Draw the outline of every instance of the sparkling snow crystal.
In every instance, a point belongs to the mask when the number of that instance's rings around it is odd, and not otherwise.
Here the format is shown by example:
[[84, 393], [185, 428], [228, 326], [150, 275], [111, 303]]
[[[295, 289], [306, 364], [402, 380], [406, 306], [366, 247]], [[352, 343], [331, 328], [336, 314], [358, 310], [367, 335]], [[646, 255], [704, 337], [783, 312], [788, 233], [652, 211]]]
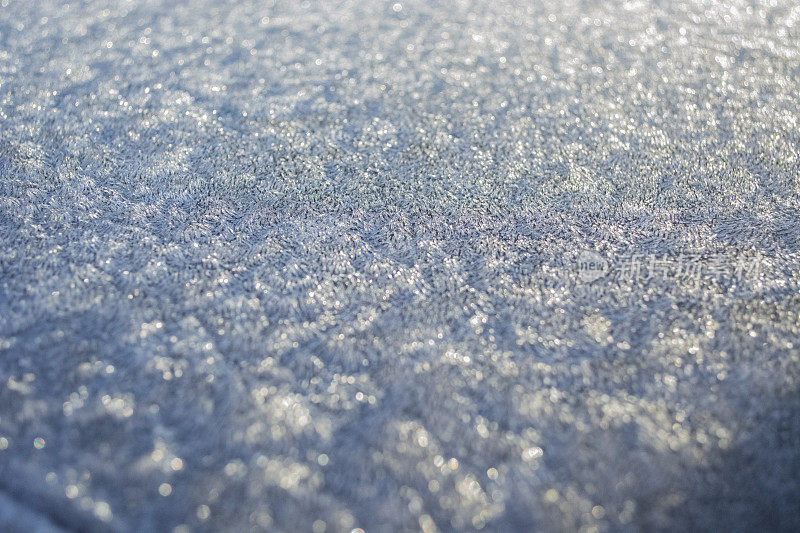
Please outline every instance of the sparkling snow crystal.
[[800, 10], [796, 0], [471, 1], [0, 0], [0, 531], [412, 531], [798, 530], [800, 522]]

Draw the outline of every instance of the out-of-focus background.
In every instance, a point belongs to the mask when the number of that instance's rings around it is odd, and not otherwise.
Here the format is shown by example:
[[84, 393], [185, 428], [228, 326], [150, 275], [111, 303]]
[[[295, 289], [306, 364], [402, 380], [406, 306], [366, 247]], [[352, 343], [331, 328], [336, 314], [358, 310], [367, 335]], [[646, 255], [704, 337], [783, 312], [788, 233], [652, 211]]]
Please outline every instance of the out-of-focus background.
[[0, 529], [124, 531], [473, 531], [798, 530], [800, 493], [800, 158], [800, 8], [796, 1], [464, 2], [0, 1]]

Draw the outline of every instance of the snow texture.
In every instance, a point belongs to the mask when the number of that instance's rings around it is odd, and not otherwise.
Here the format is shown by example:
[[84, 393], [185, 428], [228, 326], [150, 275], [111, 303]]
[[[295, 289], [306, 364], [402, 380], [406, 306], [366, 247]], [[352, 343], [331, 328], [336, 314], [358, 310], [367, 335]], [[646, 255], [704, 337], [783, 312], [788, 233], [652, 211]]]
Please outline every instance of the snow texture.
[[[369, 531], [519, 531], [798, 530], [800, 518], [800, 9], [796, 0], [465, 1], [108, 1], [0, 0], [0, 527], [5, 531]], [[675, 269], [633, 276], [629, 266], [663, 261]], [[608, 262], [609, 270], [587, 277], [581, 256]]]

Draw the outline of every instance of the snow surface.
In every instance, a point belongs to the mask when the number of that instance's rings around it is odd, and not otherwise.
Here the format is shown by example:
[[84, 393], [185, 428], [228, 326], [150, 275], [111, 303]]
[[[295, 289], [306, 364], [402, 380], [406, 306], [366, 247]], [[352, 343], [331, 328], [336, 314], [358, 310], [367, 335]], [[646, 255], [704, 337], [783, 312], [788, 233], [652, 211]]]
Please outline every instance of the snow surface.
[[[0, 525], [3, 530], [242, 531], [546, 530], [797, 530], [800, 526], [800, 14], [796, 0], [455, 2], [107, 1], [0, 0]], [[737, 268], [720, 274], [672, 271], [637, 277], [620, 270], [631, 262], [712, 265], [714, 257]], [[594, 253], [611, 265], [594, 282], [576, 265]]]

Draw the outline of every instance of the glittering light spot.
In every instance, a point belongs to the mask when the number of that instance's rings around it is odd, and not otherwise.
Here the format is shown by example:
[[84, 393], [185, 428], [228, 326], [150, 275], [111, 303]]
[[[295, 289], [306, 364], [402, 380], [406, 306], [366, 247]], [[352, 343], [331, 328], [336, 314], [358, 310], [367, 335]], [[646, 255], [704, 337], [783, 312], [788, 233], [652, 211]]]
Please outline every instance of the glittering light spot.
[[492, 480], [496, 480], [497, 479], [499, 474], [497, 469], [493, 467], [487, 470], [487, 477]]
[[204, 504], [198, 507], [196, 513], [198, 519], [202, 521], [207, 520], [210, 516], [210, 507]]
[[552, 503], [556, 502], [559, 498], [559, 496], [558, 492], [554, 489], [550, 489], [545, 492], [545, 493], [544, 497], [546, 501]]
[[522, 456], [523, 460], [528, 461], [539, 458], [543, 455], [543, 450], [539, 447], [529, 447], [523, 451]]
[[183, 467], [183, 462], [181, 458], [176, 457], [171, 460], [170, 463], [172, 470], [177, 471], [181, 470]]
[[41, 437], [36, 437], [33, 442], [34, 447], [38, 450], [45, 448], [46, 444], [45, 440]]
[[327, 528], [327, 523], [322, 520], [317, 520], [312, 524], [312, 529], [313, 533], [325, 533], [325, 532]]
[[94, 513], [96, 517], [105, 522], [110, 521], [113, 517], [109, 504], [101, 501], [96, 504], [94, 508]]
[[8, 448], [9, 444], [9, 443], [8, 439], [4, 437], [0, 437], [0, 450], [5, 450]]
[[436, 525], [431, 517], [427, 514], [424, 514], [419, 517], [419, 523], [420, 527], [424, 533], [432, 533], [437, 531]]
[[318, 456], [317, 460], [318, 464], [322, 466], [326, 466], [328, 464], [329, 460], [328, 456], [327, 455], [323, 453]]
[[165, 497], [169, 496], [172, 492], [172, 488], [170, 484], [168, 483], [163, 483], [159, 486], [158, 490], [160, 495]]
[[69, 499], [73, 499], [78, 497], [80, 492], [78, 487], [73, 484], [71, 484], [66, 486], [65, 490], [65, 494]]

